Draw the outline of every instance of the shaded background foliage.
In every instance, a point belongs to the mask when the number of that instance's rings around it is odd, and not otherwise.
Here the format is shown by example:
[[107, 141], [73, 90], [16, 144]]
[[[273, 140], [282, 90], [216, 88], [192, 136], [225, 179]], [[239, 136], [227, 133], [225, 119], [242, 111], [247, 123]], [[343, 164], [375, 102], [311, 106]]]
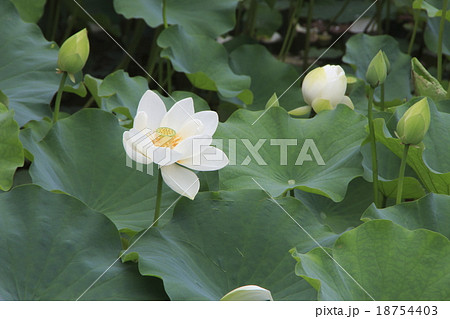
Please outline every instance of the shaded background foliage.
[[[72, 0], [0, 0], [0, 261], [0, 300], [205, 300], [217, 300], [236, 287], [253, 283], [271, 290], [275, 300], [368, 300], [368, 296], [328, 258], [331, 254], [376, 300], [448, 300], [450, 283], [448, 222], [450, 217], [450, 128], [448, 84], [450, 45], [450, 10], [442, 21], [441, 1], [378, 0], [356, 24], [352, 24], [373, 1], [326, 0], [322, 1], [292, 0], [166, 0], [167, 28], [163, 25], [162, 0], [77, 0], [101, 28]], [[240, 165], [248, 155], [242, 144], [238, 145], [237, 164], [216, 172], [199, 172], [202, 188], [194, 202], [183, 198], [173, 205], [178, 196], [165, 187], [163, 208], [167, 210], [158, 228], [143, 233], [153, 220], [156, 177], [126, 166], [121, 134], [132, 125], [140, 97], [148, 89], [156, 90], [170, 109], [175, 100], [193, 97], [196, 111], [211, 109], [218, 112], [221, 122], [215, 137], [246, 139], [254, 143], [259, 139], [297, 138], [300, 145], [289, 149], [287, 165], [278, 165], [279, 153], [267, 144], [260, 150], [269, 165]], [[286, 111], [305, 105], [300, 88], [303, 73], [311, 67], [328, 64], [341, 64], [348, 74], [348, 93], [355, 105], [355, 112], [343, 106], [320, 114], [305, 114], [303, 119], [293, 119]], [[382, 209], [373, 206], [370, 153], [366, 141], [367, 88], [364, 80], [367, 67], [380, 48], [386, 52], [393, 68], [386, 81], [385, 109], [381, 108], [381, 91], [376, 91], [375, 125], [379, 152], [379, 178], [384, 201]], [[422, 147], [410, 149], [404, 192], [407, 202], [393, 206], [402, 147], [394, 132], [401, 115], [422, 95], [427, 97], [431, 110], [431, 126]], [[53, 125], [50, 120], [60, 76], [55, 73], [58, 49], [65, 39], [82, 28], [87, 28], [92, 52], [84, 69], [65, 84], [60, 121]], [[314, 138], [328, 166], [294, 165], [304, 139]], [[443, 54], [443, 80], [425, 89], [411, 79], [412, 68], [423, 80], [435, 76], [440, 23], [444, 21]], [[411, 57], [416, 57], [430, 74], [411, 66]], [[276, 93], [279, 105], [265, 111]], [[102, 272], [111, 265], [111, 269], [86, 292]], [[255, 126], [251, 125], [264, 112], [264, 117]], [[252, 177], [269, 191], [262, 191]], [[117, 42], [134, 58], [124, 54]]]

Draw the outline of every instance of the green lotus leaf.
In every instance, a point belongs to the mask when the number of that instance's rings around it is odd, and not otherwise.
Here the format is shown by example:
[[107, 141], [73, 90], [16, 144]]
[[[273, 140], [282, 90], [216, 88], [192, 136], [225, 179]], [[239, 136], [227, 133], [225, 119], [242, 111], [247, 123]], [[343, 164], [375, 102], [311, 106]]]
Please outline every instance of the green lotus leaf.
[[[427, 26], [424, 33], [424, 37], [425, 43], [428, 49], [435, 53], [437, 52], [439, 37], [440, 22], [441, 18], [437, 17], [435, 18], [429, 18], [427, 21]], [[450, 57], [450, 37], [446, 36], [450, 33], [450, 23], [444, 23], [444, 33], [442, 45], [442, 53]], [[448, 10], [446, 15], [450, 14], [450, 10]]]
[[[26, 185], [15, 188], [7, 193], [0, 194], [0, 257], [2, 261], [0, 265], [0, 295], [2, 300], [76, 300], [81, 296], [80, 300], [163, 300], [167, 298], [162, 287], [162, 282], [154, 278], [141, 278], [134, 264], [123, 264], [119, 261], [112, 265], [117, 258], [121, 248], [120, 236], [114, 225], [103, 215], [92, 210], [79, 201], [67, 195], [48, 192], [35, 185]], [[100, 279], [99, 276], [110, 266], [112, 266]]]
[[343, 234], [335, 243], [333, 249], [326, 249], [316, 248], [306, 254], [293, 251], [293, 255], [298, 261], [296, 268], [296, 274], [307, 280], [318, 292], [319, 300], [374, 300], [378, 301], [391, 300], [447, 300], [450, 296], [450, 242], [446, 237], [432, 231], [422, 229], [413, 231], [408, 230], [387, 220], [376, 220], [365, 223], [358, 227]]
[[374, 219], [385, 219], [390, 220], [408, 229], [413, 230], [423, 228], [438, 232], [450, 239], [450, 229], [448, 226], [450, 223], [450, 197], [446, 195], [436, 194], [431, 193], [420, 199], [412, 202], [405, 202], [401, 204], [381, 209], [376, 208], [374, 205], [370, 206], [363, 214], [362, 219], [366, 221]]
[[[413, 4], [413, 8], [416, 9], [421, 9], [426, 10], [428, 15], [430, 18], [437, 17], [442, 17], [442, 9], [443, 1], [441, 0], [414, 0]], [[450, 12], [447, 7], [446, 18], [449, 22], [450, 20]]]
[[49, 104], [58, 88], [61, 76], [55, 73], [58, 51], [57, 46], [45, 40], [38, 26], [33, 24], [23, 22], [19, 16], [13, 4], [8, 1], [0, 1], [0, 8], [0, 50], [0, 88], [9, 99], [9, 107], [15, 111], [15, 118], [20, 127], [31, 120], [39, 120], [46, 116], [51, 117]]
[[278, 60], [263, 46], [259, 45], [243, 45], [234, 50], [230, 55], [230, 63], [232, 68], [235, 73], [248, 76], [252, 79], [250, 89], [254, 95], [253, 103], [249, 105], [249, 109], [254, 110], [259, 110], [264, 109], [267, 102], [275, 92], [279, 98], [279, 104], [288, 110], [294, 109], [300, 106], [306, 105], [302, 96], [299, 82], [291, 88], [282, 96], [286, 89], [299, 78], [300, 74], [294, 67]]
[[19, 127], [17, 123], [14, 119], [14, 111], [10, 111], [0, 102], [0, 181], [0, 190], [6, 191], [10, 189], [13, 183], [13, 177], [16, 169], [24, 164], [24, 152], [23, 147], [19, 139]]
[[36, 23], [40, 20], [44, 12], [44, 8], [47, 0], [10, 0], [16, 7], [21, 17], [25, 22]]
[[299, 251], [307, 251], [317, 245], [296, 223], [298, 223], [322, 245], [330, 246], [338, 235], [320, 223], [314, 215], [299, 201], [293, 198], [284, 198], [278, 201], [280, 206], [269, 198], [266, 193], [260, 190], [247, 190], [235, 192], [224, 191], [199, 193], [194, 201], [183, 198], [176, 206], [173, 219], [162, 228], [152, 228], [147, 232], [132, 246], [126, 259], [137, 257], [141, 274], [162, 278], [167, 293], [172, 300], [219, 300], [230, 291], [243, 285], [257, 285], [270, 290], [275, 300], [310, 300], [315, 298], [315, 292], [302, 280], [296, 280], [294, 269], [295, 263], [289, 255], [289, 246], [296, 246]]
[[337, 203], [326, 197], [319, 195], [306, 192], [305, 191], [295, 190], [295, 197], [301, 201], [306, 207], [313, 212], [322, 223], [331, 227], [335, 232], [340, 233], [357, 226], [361, 224], [361, 216], [373, 202], [373, 185], [361, 178], [356, 178], [349, 183], [345, 197], [341, 202]]
[[[121, 107], [128, 109], [131, 116], [135, 116], [140, 99], [144, 93], [148, 90], [148, 81], [142, 76], [130, 77], [128, 73], [120, 70], [110, 74], [102, 80], [93, 77], [89, 75], [85, 75], [85, 83], [100, 108], [112, 112]], [[209, 110], [209, 106], [205, 100], [193, 93], [182, 91], [175, 91], [171, 93], [172, 98], [163, 96], [157, 92], [163, 100], [168, 110], [175, 102], [188, 97], [193, 97], [195, 110], [197, 112], [205, 110]]]
[[[247, 189], [265, 189], [273, 196], [278, 196], [293, 188], [329, 197], [334, 201], [341, 201], [344, 197], [349, 182], [356, 177], [362, 175], [363, 171], [361, 164], [362, 158], [359, 152], [360, 145], [367, 135], [364, 129], [366, 119], [345, 106], [339, 105], [335, 110], [322, 112], [311, 119], [295, 119], [290, 117], [285, 110], [279, 107], [272, 107], [263, 112], [254, 112], [246, 110], [240, 110], [236, 112], [224, 123], [219, 124], [215, 137], [223, 140], [224, 144], [223, 148], [230, 159], [230, 164], [219, 172], [223, 188], [228, 190]], [[281, 151], [283, 142], [287, 151]]]
[[[178, 1], [180, 0], [166, 0], [166, 14], [168, 24], [175, 24], [180, 25], [190, 33], [200, 34], [204, 34], [210, 37], [215, 37], [225, 33], [233, 29], [235, 22], [235, 12], [238, 0], [210, 0], [206, 3], [202, 0]], [[127, 18], [143, 18], [147, 24], [153, 28], [163, 24], [162, 5], [162, 0], [136, 0], [131, 2], [127, 0], [114, 0], [114, 7], [117, 12], [123, 15]]]
[[[120, 126], [116, 118], [111, 114], [102, 110], [94, 109], [85, 109], [67, 118], [58, 121], [43, 139], [38, 143], [28, 145], [28, 150], [34, 155], [34, 161], [29, 169], [33, 182], [48, 190], [59, 191], [69, 194], [80, 200], [89, 207], [106, 215], [115, 223], [118, 229], [128, 229], [138, 231], [149, 227], [153, 219], [157, 184], [157, 174], [149, 175], [147, 170], [153, 166], [135, 167], [127, 167], [126, 157], [122, 142], [122, 136], [125, 129]], [[177, 195], [164, 185], [163, 194], [162, 213], [177, 199]], [[162, 221], [169, 219], [171, 213], [167, 212]]]
[[173, 26], [161, 32], [157, 42], [159, 46], [163, 48], [161, 53], [161, 57], [168, 58], [172, 63], [175, 70], [179, 72], [184, 72], [190, 81], [194, 86], [204, 90], [217, 91], [226, 98], [231, 98], [236, 97], [246, 104], [252, 104], [253, 95], [250, 89], [250, 77], [233, 73], [228, 63], [228, 55], [224, 47], [213, 39], [201, 34], [191, 34], [179, 26]]

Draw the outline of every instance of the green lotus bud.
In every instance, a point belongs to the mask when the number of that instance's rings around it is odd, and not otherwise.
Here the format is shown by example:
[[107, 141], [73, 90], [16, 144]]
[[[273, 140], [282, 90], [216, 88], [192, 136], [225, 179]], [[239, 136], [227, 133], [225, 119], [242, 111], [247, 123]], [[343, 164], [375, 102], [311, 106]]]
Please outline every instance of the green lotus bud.
[[423, 139], [429, 128], [430, 124], [430, 111], [428, 102], [427, 98], [423, 98], [423, 99], [416, 103], [407, 110], [402, 117], [398, 123], [396, 132], [399, 138], [403, 144], [409, 144], [416, 145], [420, 143]]
[[390, 63], [386, 61], [384, 53], [380, 50], [370, 63], [366, 75], [366, 79], [373, 89], [383, 83], [386, 79], [388, 71], [388, 68], [390, 68]]
[[89, 41], [87, 35], [87, 30], [83, 29], [66, 40], [62, 45], [59, 51], [58, 60], [58, 68], [62, 71], [67, 72], [70, 74], [74, 74], [82, 70], [88, 58], [89, 54]]

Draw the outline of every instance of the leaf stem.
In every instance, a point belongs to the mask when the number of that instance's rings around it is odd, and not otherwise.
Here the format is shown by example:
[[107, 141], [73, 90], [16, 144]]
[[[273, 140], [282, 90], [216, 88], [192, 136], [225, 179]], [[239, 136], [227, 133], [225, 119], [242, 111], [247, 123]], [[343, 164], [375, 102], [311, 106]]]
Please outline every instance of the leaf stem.
[[404, 148], [399, 174], [397, 192], [396, 201], [396, 205], [400, 204], [402, 199], [402, 194], [404, 181], [404, 177], [407, 159], [408, 152], [410, 145], [406, 144]]
[[438, 42], [437, 58], [438, 58], [437, 64], [438, 74], [438, 81], [442, 81], [442, 75], [443, 71], [442, 62], [442, 56], [443, 36], [445, 24], [448, 0], [444, 0], [443, 3], [442, 14], [440, 24]]
[[163, 21], [164, 27], [165, 29], [169, 27], [168, 26], [166, 14], [166, 0], [163, 0], [163, 4], [162, 11]]
[[60, 11], [61, 1], [56, 1], [55, 10], [55, 12], [53, 18], [53, 23], [51, 31], [50, 40], [51, 41], [55, 41], [56, 33], [56, 32], [58, 28], [59, 19], [60, 15]]
[[53, 123], [56, 123], [58, 119], [60, 108], [61, 99], [64, 88], [64, 85], [66, 81], [68, 74], [67, 72], [64, 72], [61, 79], [57, 94], [55, 102], [55, 107], [53, 115]]
[[419, 22], [419, 18], [420, 10], [414, 9], [413, 8], [413, 13], [414, 23], [413, 32], [411, 36], [409, 45], [408, 50], [408, 55], [410, 55], [411, 57], [413, 47], [415, 40], [417, 32]]
[[374, 195], [374, 202], [377, 207], [379, 207], [378, 194], [378, 171], [377, 162], [376, 143], [374, 127], [373, 118], [372, 107], [373, 109], [374, 89], [370, 86], [369, 93], [368, 115], [369, 131], [371, 148], [372, 166], [373, 187]]
[[158, 177], [156, 199], [154, 217], [153, 222], [153, 226], [155, 226], [155, 228], [158, 224], [158, 220], [160, 216], [161, 201], [162, 195], [162, 176], [161, 169], [158, 169]]
[[383, 82], [380, 86], [381, 94], [381, 110], [384, 111], [385, 109], [385, 86]]

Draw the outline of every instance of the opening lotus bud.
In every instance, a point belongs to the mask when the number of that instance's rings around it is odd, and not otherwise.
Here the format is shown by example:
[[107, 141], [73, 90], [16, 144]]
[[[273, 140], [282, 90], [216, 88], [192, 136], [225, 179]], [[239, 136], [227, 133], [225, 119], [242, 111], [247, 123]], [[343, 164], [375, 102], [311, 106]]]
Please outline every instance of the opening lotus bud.
[[316, 113], [325, 110], [333, 110], [344, 98], [347, 86], [347, 79], [344, 71], [341, 66], [333, 65], [326, 65], [323, 67], [318, 67], [307, 74], [302, 85], [302, 91], [303, 97], [306, 103], [313, 108]]

